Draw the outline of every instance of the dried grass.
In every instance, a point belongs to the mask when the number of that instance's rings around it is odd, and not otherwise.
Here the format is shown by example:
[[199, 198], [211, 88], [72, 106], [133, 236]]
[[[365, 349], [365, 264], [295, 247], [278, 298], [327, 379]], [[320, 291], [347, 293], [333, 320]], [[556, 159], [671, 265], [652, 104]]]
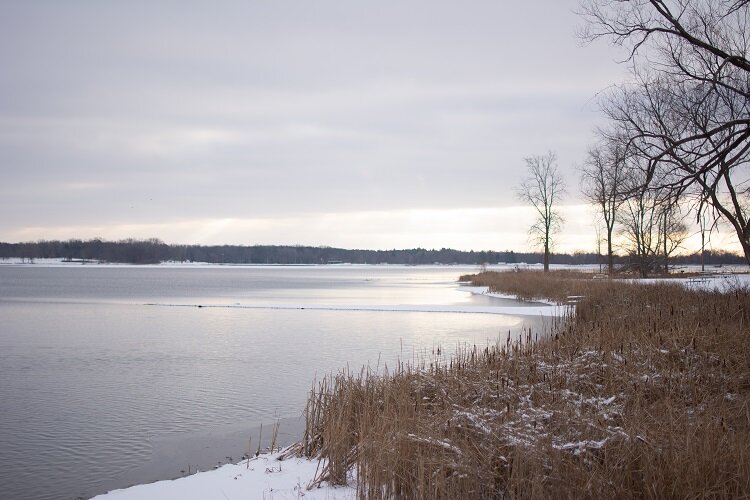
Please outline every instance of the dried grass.
[[737, 498], [750, 496], [750, 293], [739, 289], [729, 294], [691, 292], [676, 285], [633, 285], [563, 273], [520, 272], [516, 273], [481, 273], [473, 282], [506, 293], [562, 300], [570, 295], [582, 296], [574, 315], [559, 324], [553, 337], [532, 344], [503, 343], [488, 349], [465, 348], [449, 361], [425, 360], [416, 366], [400, 365], [395, 372], [377, 376], [365, 370], [357, 374], [345, 372], [323, 379], [311, 392], [306, 409], [307, 429], [298, 450], [308, 456], [328, 459], [317, 479], [341, 484], [355, 471], [360, 498]]

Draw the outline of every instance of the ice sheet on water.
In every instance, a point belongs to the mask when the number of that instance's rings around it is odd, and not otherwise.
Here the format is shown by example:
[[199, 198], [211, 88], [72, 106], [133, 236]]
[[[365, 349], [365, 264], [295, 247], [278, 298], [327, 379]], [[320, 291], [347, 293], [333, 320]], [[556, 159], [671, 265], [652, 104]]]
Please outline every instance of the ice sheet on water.
[[164, 303], [149, 303], [150, 306], [175, 307], [224, 308], [249, 309], [294, 310], [343, 311], [392, 312], [450, 313], [457, 314], [491, 314], [511, 316], [552, 317], [565, 315], [566, 306], [558, 306], [542, 305], [537, 307], [531, 306], [514, 307], [510, 306], [497, 306], [434, 305], [430, 304], [421, 305], [407, 304], [377, 305], [361, 304], [293, 304], [287, 303], [245, 304], [238, 303], [230, 304], [186, 304]]

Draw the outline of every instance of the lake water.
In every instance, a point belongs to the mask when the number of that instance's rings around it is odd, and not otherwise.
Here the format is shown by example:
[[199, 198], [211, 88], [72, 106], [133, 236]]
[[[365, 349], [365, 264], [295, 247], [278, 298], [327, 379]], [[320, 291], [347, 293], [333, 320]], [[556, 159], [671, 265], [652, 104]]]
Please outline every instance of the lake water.
[[283, 439], [288, 442], [299, 437], [299, 419], [314, 378], [348, 367], [355, 371], [368, 362], [373, 367], [422, 354], [429, 357], [437, 346], [448, 352], [461, 342], [483, 346], [519, 333], [524, 325], [541, 326], [533, 317], [486, 314], [487, 310], [519, 303], [469, 293], [456, 282], [459, 275], [477, 270], [470, 267], [325, 266], [298, 267], [164, 266], [0, 266], [0, 498], [39, 499], [87, 497], [126, 485], [179, 476], [183, 471], [210, 468], [220, 460], [239, 460], [251, 437], [256, 447], [259, 426], [281, 418]]

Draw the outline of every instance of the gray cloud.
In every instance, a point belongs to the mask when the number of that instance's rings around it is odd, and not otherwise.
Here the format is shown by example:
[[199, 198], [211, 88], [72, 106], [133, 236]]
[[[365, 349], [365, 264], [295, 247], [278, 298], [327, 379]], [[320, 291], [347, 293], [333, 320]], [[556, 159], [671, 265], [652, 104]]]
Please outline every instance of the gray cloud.
[[0, 4], [0, 172], [0, 239], [8, 239], [25, 227], [160, 223], [177, 219], [246, 218], [393, 210], [501, 207], [516, 204], [512, 191], [521, 174], [524, 156], [555, 149], [565, 170], [581, 159], [597, 117], [592, 104], [596, 92], [619, 78], [622, 72], [604, 47], [578, 47], [574, 1], [550, 1], [521, 4], [517, 2], [182, 2], [10, 1]]

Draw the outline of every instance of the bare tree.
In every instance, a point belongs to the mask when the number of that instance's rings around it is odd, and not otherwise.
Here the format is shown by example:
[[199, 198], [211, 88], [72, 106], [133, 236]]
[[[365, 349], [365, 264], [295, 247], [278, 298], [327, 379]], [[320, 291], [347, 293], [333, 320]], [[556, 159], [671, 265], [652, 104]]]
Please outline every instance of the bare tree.
[[517, 191], [518, 197], [522, 200], [532, 205], [537, 215], [535, 223], [531, 227], [529, 232], [532, 239], [544, 249], [544, 272], [549, 271], [549, 257], [553, 242], [553, 236], [562, 228], [563, 218], [557, 209], [557, 205], [565, 190], [564, 182], [558, 171], [556, 154], [551, 151], [543, 155], [532, 156], [524, 159], [529, 174], [520, 184]]
[[583, 38], [587, 39], [608, 38], [614, 43], [628, 48], [633, 81], [608, 94], [604, 107], [618, 134], [626, 136], [626, 147], [646, 157], [644, 185], [657, 189], [667, 188], [710, 204], [715, 214], [732, 224], [747, 259], [750, 263], [750, 84], [750, 29], [750, 2], [741, 0], [584, 0], [581, 12], [588, 22]]
[[625, 171], [624, 166], [625, 160], [621, 143], [617, 141], [603, 141], [594, 146], [588, 151], [587, 158], [581, 169], [582, 193], [589, 202], [597, 208], [606, 232], [607, 248], [607, 262], [609, 274], [614, 272], [613, 233], [618, 211], [624, 200], [621, 190]]
[[627, 182], [630, 192], [617, 215], [618, 222], [622, 228], [620, 233], [623, 241], [623, 248], [630, 257], [630, 266], [644, 278], [657, 268], [657, 257], [661, 246], [659, 226], [660, 211], [655, 192], [643, 186], [642, 180], [630, 178]]
[[662, 247], [662, 253], [664, 269], [665, 274], [669, 272], [669, 258], [674, 252], [680, 248], [689, 235], [687, 227], [684, 223], [685, 215], [679, 203], [679, 199], [668, 195], [667, 198], [661, 201], [661, 207], [659, 221], [659, 229]]
[[[633, 164], [645, 173], [644, 181], [651, 189], [673, 191], [676, 196], [693, 198], [694, 205], [707, 204], [714, 210], [710, 212], [728, 222], [734, 230], [742, 246], [746, 259], [750, 261], [750, 139], [747, 143], [748, 149], [718, 152], [723, 142], [736, 131], [733, 127], [726, 128], [726, 136], [715, 134], [702, 141], [674, 147], [672, 137], [708, 131], [725, 113], [718, 97], [683, 83], [673, 84], [663, 78], [651, 78], [642, 74], [637, 86], [621, 87], [609, 95], [603, 105], [604, 111], [612, 121], [618, 137], [626, 137], [622, 142], [629, 155], [645, 156], [649, 161]], [[715, 155], [717, 161], [710, 160]]]
[[616, 215], [617, 221], [622, 229], [620, 233], [624, 241], [623, 247], [630, 257], [630, 265], [644, 277], [660, 268], [662, 262], [664, 270], [668, 272], [670, 256], [679, 248], [689, 235], [684, 220], [686, 216], [683, 206], [680, 190], [670, 186], [668, 179], [659, 179], [658, 188], [648, 184], [644, 179], [647, 173], [643, 165], [649, 161], [646, 156], [634, 154], [625, 158], [619, 187], [621, 204]]

